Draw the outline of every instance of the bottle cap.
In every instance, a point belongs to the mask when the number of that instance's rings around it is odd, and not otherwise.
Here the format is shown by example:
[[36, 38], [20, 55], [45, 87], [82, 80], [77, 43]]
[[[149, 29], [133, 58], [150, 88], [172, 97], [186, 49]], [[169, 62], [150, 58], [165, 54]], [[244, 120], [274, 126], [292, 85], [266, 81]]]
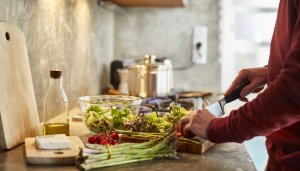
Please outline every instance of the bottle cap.
[[60, 70], [50, 70], [50, 77], [53, 78], [60, 78], [62, 75], [62, 71]]

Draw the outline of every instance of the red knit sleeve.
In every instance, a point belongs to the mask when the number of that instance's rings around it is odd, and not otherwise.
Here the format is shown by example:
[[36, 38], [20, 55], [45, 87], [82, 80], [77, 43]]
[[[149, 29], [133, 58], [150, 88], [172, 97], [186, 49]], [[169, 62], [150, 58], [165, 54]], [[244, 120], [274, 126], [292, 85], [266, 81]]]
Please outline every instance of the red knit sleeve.
[[282, 68], [279, 75], [275, 79], [274, 81], [269, 84], [265, 91], [257, 96], [257, 98], [241, 107], [237, 110], [232, 111], [228, 117], [223, 118], [219, 118], [212, 120], [207, 129], [207, 133], [209, 140], [216, 143], [231, 142], [242, 142], [250, 139], [256, 136], [265, 136], [271, 133], [300, 121], [300, 8], [298, 2], [294, 8], [297, 12], [297, 20], [293, 30], [292, 31], [292, 40], [291, 49], [284, 59]]

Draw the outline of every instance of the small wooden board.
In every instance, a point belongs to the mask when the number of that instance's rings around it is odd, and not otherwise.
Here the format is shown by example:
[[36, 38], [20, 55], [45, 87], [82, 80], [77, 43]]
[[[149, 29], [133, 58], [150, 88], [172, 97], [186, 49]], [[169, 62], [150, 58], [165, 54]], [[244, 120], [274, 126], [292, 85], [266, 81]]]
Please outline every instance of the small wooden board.
[[[179, 142], [182, 144], [178, 147], [177, 151], [182, 152], [192, 153], [201, 154], [203, 153], [210, 148], [215, 145], [215, 144], [209, 141], [205, 140], [201, 140], [201, 145], [198, 145], [186, 142]], [[121, 137], [121, 141], [125, 142], [129, 142], [140, 143], [149, 141], [151, 139], [143, 138], [138, 138], [132, 137], [128, 135], [124, 135]]]
[[79, 151], [79, 147], [84, 147], [84, 145], [78, 136], [68, 136], [69, 140], [73, 143], [71, 149], [50, 150], [42, 150], [38, 149], [38, 148], [35, 141], [35, 137], [25, 139], [25, 146], [26, 160], [27, 164], [40, 165], [51, 165], [56, 164], [54, 165], [65, 164], [74, 164], [75, 162], [75, 157], [78, 155]]

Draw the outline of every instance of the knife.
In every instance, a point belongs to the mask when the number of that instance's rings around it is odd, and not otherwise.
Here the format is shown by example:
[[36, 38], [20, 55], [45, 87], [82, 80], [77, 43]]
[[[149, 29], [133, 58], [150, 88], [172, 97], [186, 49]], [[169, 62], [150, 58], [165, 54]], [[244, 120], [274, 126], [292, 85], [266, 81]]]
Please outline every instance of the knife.
[[224, 107], [226, 104], [236, 100], [236, 99], [240, 98], [240, 94], [243, 88], [250, 84], [250, 82], [247, 82], [242, 85], [234, 90], [230, 95], [226, 96], [223, 98], [212, 104], [205, 108], [206, 109], [210, 111], [211, 113], [217, 117], [219, 117], [225, 114]]

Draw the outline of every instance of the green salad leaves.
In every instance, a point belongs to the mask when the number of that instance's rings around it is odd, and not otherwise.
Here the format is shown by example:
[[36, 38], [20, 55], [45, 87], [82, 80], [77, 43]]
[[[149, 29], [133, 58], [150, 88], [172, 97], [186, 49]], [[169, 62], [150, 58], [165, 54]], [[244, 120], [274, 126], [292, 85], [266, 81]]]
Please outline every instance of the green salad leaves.
[[113, 109], [111, 110], [111, 114], [112, 118], [108, 120], [113, 123], [113, 127], [116, 128], [120, 128], [121, 124], [124, 122], [130, 121], [134, 119], [134, 118], [129, 109], [132, 107], [128, 107], [124, 108], [124, 109], [120, 111], [121, 110]]
[[87, 126], [93, 131], [97, 133], [105, 132], [112, 129], [127, 130], [131, 130], [137, 132], [164, 132], [175, 124], [179, 122], [182, 117], [186, 116], [187, 112], [190, 112], [175, 106], [171, 107], [171, 112], [167, 115], [163, 117], [158, 117], [156, 112], [152, 112], [152, 113], [145, 117], [140, 117], [138, 116], [134, 117], [130, 111], [131, 107], [129, 105], [121, 110], [102, 107], [96, 106], [92, 106], [87, 109], [87, 116], [85, 120]]
[[130, 109], [131, 107], [128, 106], [121, 110], [116, 109], [112, 109], [104, 107], [94, 106], [92, 106], [87, 109], [87, 116], [85, 120], [86, 125], [93, 131], [96, 133], [105, 132], [111, 129], [125, 129], [120, 125], [124, 122], [130, 121], [134, 119], [134, 116], [131, 114]]

